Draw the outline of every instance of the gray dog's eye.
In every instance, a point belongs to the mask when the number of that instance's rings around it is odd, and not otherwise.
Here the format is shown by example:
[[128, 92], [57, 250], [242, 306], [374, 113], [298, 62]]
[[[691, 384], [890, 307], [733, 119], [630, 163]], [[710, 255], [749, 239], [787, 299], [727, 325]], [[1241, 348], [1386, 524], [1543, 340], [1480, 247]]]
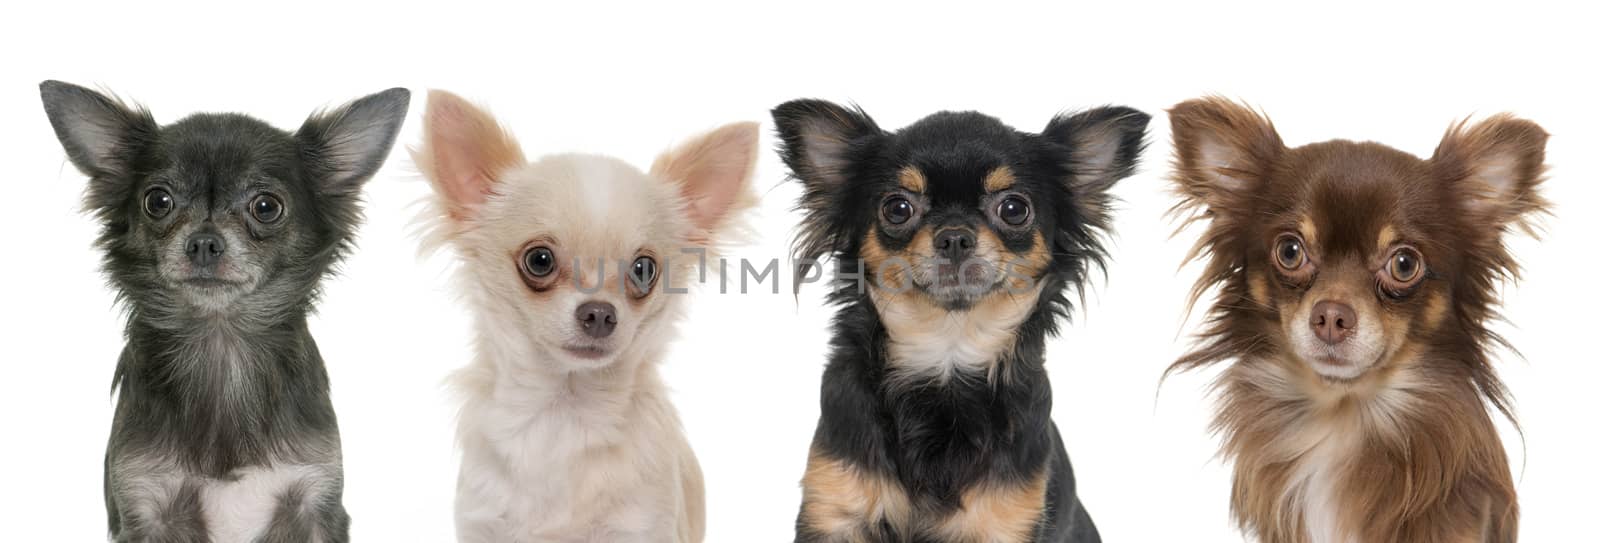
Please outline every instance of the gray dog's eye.
[[260, 194], [250, 201], [250, 213], [257, 221], [268, 224], [278, 221], [284, 215], [284, 206], [280, 199], [269, 194]]
[[144, 212], [151, 218], [158, 219], [165, 217], [175, 206], [174, 198], [165, 190], [157, 188], [149, 190], [145, 195], [143, 205]]

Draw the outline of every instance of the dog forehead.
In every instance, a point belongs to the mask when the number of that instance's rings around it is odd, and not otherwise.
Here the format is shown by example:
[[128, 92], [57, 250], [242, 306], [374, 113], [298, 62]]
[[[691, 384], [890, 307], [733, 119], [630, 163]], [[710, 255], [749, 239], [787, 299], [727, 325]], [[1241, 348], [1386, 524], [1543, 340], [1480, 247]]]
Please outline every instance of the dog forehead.
[[1284, 184], [1289, 193], [1279, 193], [1277, 201], [1298, 202], [1297, 225], [1310, 242], [1327, 254], [1369, 255], [1397, 239], [1398, 229], [1403, 228], [1408, 219], [1428, 212], [1432, 208], [1424, 203], [1432, 192], [1420, 160], [1410, 155], [1379, 144], [1337, 141], [1309, 145], [1298, 150]]
[[671, 217], [681, 208], [675, 192], [665, 183], [618, 159], [595, 155], [568, 154], [545, 157], [513, 172], [504, 181], [508, 186], [501, 189], [501, 222], [522, 230], [524, 236], [554, 236], [570, 250], [584, 249], [596, 251], [629, 253], [648, 243], [663, 243], [681, 233], [681, 225]]
[[197, 114], [162, 128], [160, 149], [173, 177], [172, 182], [211, 185], [215, 188], [240, 187], [248, 181], [261, 182], [286, 182], [296, 178], [294, 173], [298, 156], [292, 136], [261, 121], [240, 114]]

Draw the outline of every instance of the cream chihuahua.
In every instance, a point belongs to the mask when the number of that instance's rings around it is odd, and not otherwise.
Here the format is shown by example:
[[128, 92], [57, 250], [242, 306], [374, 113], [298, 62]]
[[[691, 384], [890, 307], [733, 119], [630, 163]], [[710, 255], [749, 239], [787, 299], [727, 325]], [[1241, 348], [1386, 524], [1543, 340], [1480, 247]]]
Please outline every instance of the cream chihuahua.
[[458, 435], [463, 454], [454, 516], [460, 541], [702, 541], [705, 529], [702, 475], [656, 367], [683, 311], [684, 287], [719, 239], [726, 239], [755, 200], [750, 188], [759, 137], [757, 123], [731, 123], [662, 154], [647, 174], [613, 157], [564, 153], [527, 162], [515, 140], [489, 114], [452, 93], [432, 91], [426, 108], [424, 141], [412, 154], [437, 194], [427, 246], [451, 245], [459, 257], [461, 286], [475, 320], [475, 358], [452, 379], [462, 398]]

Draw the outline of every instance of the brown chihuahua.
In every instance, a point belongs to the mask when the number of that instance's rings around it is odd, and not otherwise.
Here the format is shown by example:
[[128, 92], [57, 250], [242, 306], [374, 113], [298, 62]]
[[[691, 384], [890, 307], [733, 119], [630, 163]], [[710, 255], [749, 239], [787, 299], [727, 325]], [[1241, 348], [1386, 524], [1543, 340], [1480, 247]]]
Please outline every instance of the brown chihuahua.
[[1494, 314], [1496, 281], [1517, 276], [1517, 267], [1501, 240], [1513, 227], [1532, 232], [1527, 220], [1546, 211], [1547, 202], [1539, 194], [1547, 135], [1537, 124], [1502, 114], [1450, 128], [1429, 160], [1377, 144], [1335, 140], [1288, 149], [1264, 115], [1224, 99], [1205, 98], [1180, 103], [1171, 110], [1179, 213], [1209, 223], [1190, 257], [1210, 257], [1190, 301], [1216, 286], [1218, 293], [1195, 349], [1168, 368], [1180, 371], [1232, 360], [1216, 384], [1220, 407], [1213, 424], [1234, 467], [1232, 511], [1242, 530], [1264, 542], [1412, 542], [1515, 541], [1518, 507], [1507, 458], [1491, 419], [1490, 405], [1514, 421], [1507, 391], [1485, 354], [1489, 344], [1504, 342], [1484, 325]]

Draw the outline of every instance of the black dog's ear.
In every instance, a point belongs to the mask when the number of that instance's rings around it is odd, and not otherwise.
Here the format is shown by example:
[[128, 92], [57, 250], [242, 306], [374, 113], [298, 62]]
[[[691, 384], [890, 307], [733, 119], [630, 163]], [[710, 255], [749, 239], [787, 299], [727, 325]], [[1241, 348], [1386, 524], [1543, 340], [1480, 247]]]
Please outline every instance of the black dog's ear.
[[302, 147], [303, 156], [320, 175], [324, 190], [337, 194], [353, 193], [380, 168], [390, 152], [408, 110], [410, 92], [403, 88], [394, 88], [361, 98], [333, 110], [314, 114], [307, 119], [295, 135]]
[[1050, 142], [1066, 147], [1070, 153], [1068, 187], [1088, 223], [1103, 228], [1109, 224], [1108, 210], [1111, 199], [1109, 189], [1118, 181], [1132, 174], [1146, 145], [1146, 129], [1151, 117], [1143, 112], [1126, 107], [1108, 106], [1089, 110], [1070, 115], [1058, 115], [1048, 123], [1041, 135]]
[[859, 108], [846, 108], [824, 100], [802, 99], [784, 103], [773, 109], [772, 113], [781, 142], [780, 155], [795, 176], [811, 190], [829, 190], [844, 183], [845, 171], [850, 161], [852, 150], [866, 138], [883, 133], [874, 121]]
[[74, 166], [85, 175], [98, 180], [116, 179], [127, 175], [141, 146], [153, 139], [158, 127], [149, 112], [139, 107], [129, 107], [118, 100], [95, 91], [79, 86], [54, 80], [40, 83], [40, 93], [47, 116], [59, 140]]

